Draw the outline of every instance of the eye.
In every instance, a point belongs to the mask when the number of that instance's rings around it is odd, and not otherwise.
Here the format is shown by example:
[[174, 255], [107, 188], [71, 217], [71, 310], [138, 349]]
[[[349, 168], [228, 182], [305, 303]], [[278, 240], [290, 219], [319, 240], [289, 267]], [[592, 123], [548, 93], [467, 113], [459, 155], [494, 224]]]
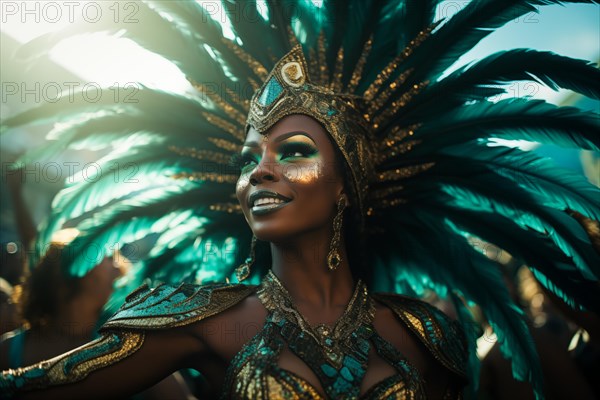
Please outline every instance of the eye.
[[231, 166], [236, 167], [243, 171], [245, 169], [252, 163], [256, 163], [256, 162], [250, 154], [246, 153], [236, 153], [231, 157], [230, 164]]
[[239, 166], [240, 166], [240, 169], [242, 172], [248, 169], [257, 163], [252, 157], [248, 156], [242, 156], [241, 159]]
[[287, 144], [284, 144], [281, 149], [281, 159], [292, 158], [300, 158], [309, 157], [317, 152], [315, 148], [307, 144], [303, 143], [291, 143]]

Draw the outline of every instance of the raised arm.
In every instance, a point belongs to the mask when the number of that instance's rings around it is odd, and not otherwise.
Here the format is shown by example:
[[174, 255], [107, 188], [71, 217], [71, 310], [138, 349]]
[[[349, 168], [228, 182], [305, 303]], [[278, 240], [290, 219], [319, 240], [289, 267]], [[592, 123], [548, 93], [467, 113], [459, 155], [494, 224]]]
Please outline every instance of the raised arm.
[[176, 370], [193, 366], [193, 360], [198, 360], [201, 356], [204, 346], [198, 338], [191, 335], [188, 327], [183, 327], [154, 331], [106, 331], [102, 337], [79, 348], [52, 359], [22, 369], [3, 371], [0, 380], [0, 396], [12, 396], [18, 399], [46, 399], [50, 398], [73, 399], [99, 399], [128, 397], [158, 382]]

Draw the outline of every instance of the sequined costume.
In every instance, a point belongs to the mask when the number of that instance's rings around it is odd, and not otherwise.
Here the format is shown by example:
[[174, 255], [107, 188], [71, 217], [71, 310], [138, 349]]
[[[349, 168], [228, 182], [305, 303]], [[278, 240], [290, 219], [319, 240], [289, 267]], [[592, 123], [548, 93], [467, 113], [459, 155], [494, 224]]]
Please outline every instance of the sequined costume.
[[[466, 381], [466, 353], [463, 337], [459, 327], [436, 308], [421, 301], [398, 295], [386, 294], [369, 295], [364, 283], [358, 282], [351, 300], [335, 327], [320, 325], [312, 328], [295, 309], [288, 292], [270, 271], [259, 285], [208, 285], [202, 286], [183, 284], [178, 287], [162, 285], [152, 289], [145, 285], [131, 294], [121, 309], [101, 329], [103, 337], [74, 351], [30, 367], [14, 370], [3, 376], [0, 386], [5, 394], [24, 386], [31, 389], [77, 381], [86, 377], [90, 372], [117, 362], [135, 351], [143, 344], [145, 330], [167, 329], [203, 320], [226, 310], [255, 293], [269, 312], [262, 330], [244, 345], [229, 365], [222, 398], [266, 399], [276, 398], [320, 399], [324, 398], [399, 399], [424, 399], [423, 381], [417, 369], [389, 343], [378, 334], [372, 324], [374, 313], [373, 299], [388, 306], [433, 356], [442, 365], [454, 374], [457, 384], [449, 386], [446, 398], [458, 398]], [[359, 397], [360, 385], [367, 369], [367, 360], [371, 345], [398, 373], [386, 378]], [[325, 397], [301, 377], [277, 366], [278, 356], [285, 345], [306, 363], [319, 379], [325, 391]], [[355, 329], [355, 321], [360, 321], [359, 329]]]
[[141, 331], [119, 331], [105, 334], [101, 337], [83, 346], [51, 359], [27, 367], [4, 371], [0, 377], [1, 398], [9, 398], [20, 390], [28, 390], [41, 389], [56, 385], [66, 384], [84, 379], [89, 373], [119, 361], [132, 354], [142, 346], [145, 334]]
[[[375, 295], [371, 299], [362, 281], [358, 284], [345, 312], [333, 328], [322, 325], [312, 328], [296, 310], [289, 295], [274, 275], [269, 272], [258, 291], [258, 296], [269, 312], [263, 330], [248, 342], [233, 360], [228, 372], [225, 397], [254, 399], [283, 398], [318, 399], [324, 398], [313, 386], [301, 377], [278, 366], [276, 360], [285, 346], [306, 363], [318, 378], [326, 393], [326, 398], [397, 399], [411, 399], [424, 398], [424, 384], [417, 369], [389, 343], [378, 334], [372, 324], [374, 313], [373, 298], [389, 306], [404, 322], [442, 364], [457, 375], [457, 381], [466, 382], [466, 350], [458, 329], [440, 312], [425, 303], [416, 300], [394, 295]], [[368, 355], [371, 345], [384, 360], [395, 368], [398, 374], [383, 380], [360, 396], [360, 386], [367, 368]], [[448, 389], [448, 398], [454, 398], [459, 394], [461, 387], [457, 385]], [[359, 329], [354, 328], [354, 321], [360, 321]]]
[[[234, 271], [252, 250], [252, 235], [233, 192], [241, 172], [238, 157], [250, 126], [262, 134], [288, 113], [306, 114], [322, 123], [340, 154], [352, 199], [359, 205], [343, 223], [354, 226], [345, 239], [356, 239], [349, 262], [354, 278], [363, 280], [371, 290], [421, 296], [431, 290], [454, 305], [465, 334], [471, 392], [477, 390], [478, 364], [475, 348], [478, 333], [469, 307], [476, 304], [495, 333], [517, 379], [530, 381], [538, 397], [542, 392], [539, 361], [522, 311], [510, 297], [497, 262], [482, 250], [491, 245], [531, 268], [539, 282], [573, 307], [599, 312], [600, 242], [600, 191], [580, 175], [560, 169], [535, 153], [497, 145], [515, 139], [599, 151], [598, 114], [517, 96], [501, 99], [515, 81], [533, 81], [553, 89], [564, 88], [596, 100], [600, 98], [600, 70], [590, 62], [523, 48], [499, 52], [464, 67], [449, 72], [456, 60], [499, 27], [546, 4], [568, 3], [556, 0], [473, 0], [450, 18], [435, 19], [439, 1], [358, 0], [313, 2], [300, 0], [286, 2], [222, 1], [218, 7], [226, 14], [231, 34], [197, 1], [137, 1], [142, 24], [87, 24], [86, 30], [118, 32], [171, 61], [191, 84], [193, 93], [177, 94], [144, 87], [136, 94], [137, 102], [118, 104], [67, 103], [67, 99], [40, 107], [3, 121], [2, 128], [8, 130], [51, 117], [57, 123], [51, 134], [55, 143], [30, 157], [47, 157], [69, 146], [104, 148], [111, 151], [98, 165], [109, 170], [111, 163], [136, 166], [135, 180], [117, 181], [109, 174], [92, 183], [77, 175], [53, 202], [54, 209], [38, 239], [42, 245], [67, 221], [76, 220], [83, 234], [73, 243], [64, 267], [69, 275], [82, 276], [94, 265], [84, 251], [91, 247], [109, 252], [114, 246], [154, 236], [154, 246], [136, 272], [139, 280], [150, 278], [172, 283], [222, 282], [235, 280]], [[410, 316], [403, 311], [419, 304], [402, 297], [372, 296], [389, 305], [410, 329], [435, 329], [443, 318], [425, 306]], [[197, 290], [187, 286], [155, 290], [180, 297], [182, 307], [212, 296], [226, 296], [230, 289]], [[256, 285], [272, 265], [268, 243], [257, 243], [255, 266], [242, 272]], [[130, 317], [137, 324], [175, 325], [205, 315], [200, 306], [177, 317]], [[78, 30], [74, 27], [36, 40], [21, 51], [30, 56]], [[336, 392], [334, 380], [343, 374], [326, 368], [318, 373], [329, 395]], [[267, 325], [274, 331], [290, 328], [275, 321]], [[349, 351], [360, 365], [361, 348]], [[374, 338], [374, 346], [383, 354], [385, 345]], [[399, 357], [390, 354], [389, 363], [402, 363]], [[356, 377], [363, 367], [347, 368]], [[270, 341], [269, 348], [275, 355], [278, 344]], [[147, 311], [163, 312], [158, 303]], [[134, 296], [155, 296], [143, 290]], [[433, 340], [428, 348], [438, 354]]]

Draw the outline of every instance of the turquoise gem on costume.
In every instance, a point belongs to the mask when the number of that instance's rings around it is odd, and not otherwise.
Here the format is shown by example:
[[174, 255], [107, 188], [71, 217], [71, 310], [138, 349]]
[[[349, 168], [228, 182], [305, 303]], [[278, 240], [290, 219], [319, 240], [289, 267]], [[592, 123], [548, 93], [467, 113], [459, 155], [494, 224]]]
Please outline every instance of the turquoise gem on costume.
[[272, 76], [269, 80], [267, 84], [266, 84], [262, 93], [257, 102], [263, 106], [267, 106], [271, 104], [281, 93], [283, 89], [276, 78], [276, 77]]
[[322, 370], [325, 375], [331, 378], [337, 375], [337, 370], [329, 365], [327, 364], [323, 364], [321, 367]]
[[249, 276], [250, 272], [249, 262], [247, 260], [246, 262], [238, 267], [235, 272], [238, 282], [240, 282], [244, 280]]
[[335, 109], [329, 109], [327, 113], [328, 116], [332, 116], [338, 113], [337, 112]]
[[358, 345], [360, 352], [364, 354], [368, 354], [370, 347], [370, 346], [369, 342], [365, 340], [362, 340], [358, 342]]
[[348, 381], [353, 381], [354, 378], [350, 371], [347, 367], [343, 367], [340, 371], [341, 376]]
[[356, 375], [358, 375], [364, 373], [361, 363], [353, 357], [351, 356], [346, 356], [344, 359], [344, 368], [350, 370]]
[[339, 394], [335, 398], [339, 398], [343, 395], [347, 396], [349, 395], [351, 390], [354, 392], [358, 392], [358, 388], [353, 388], [351, 384], [346, 380], [340, 377], [334, 382], [333, 386], [334, 390]]

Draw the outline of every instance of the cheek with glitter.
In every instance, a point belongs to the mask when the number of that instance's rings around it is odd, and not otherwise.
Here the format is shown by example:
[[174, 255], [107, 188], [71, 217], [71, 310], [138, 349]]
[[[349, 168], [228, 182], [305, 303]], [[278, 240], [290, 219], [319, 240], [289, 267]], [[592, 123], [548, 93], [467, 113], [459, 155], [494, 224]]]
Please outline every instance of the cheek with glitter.
[[238, 178], [236, 185], [236, 194], [238, 194], [238, 198], [239, 200], [239, 195], [246, 190], [249, 184], [249, 178], [247, 175], [243, 174]]
[[322, 165], [321, 163], [309, 163], [311, 164], [299, 165], [288, 165], [284, 167], [283, 174], [289, 182], [303, 184], [311, 184], [317, 182], [323, 176]]

